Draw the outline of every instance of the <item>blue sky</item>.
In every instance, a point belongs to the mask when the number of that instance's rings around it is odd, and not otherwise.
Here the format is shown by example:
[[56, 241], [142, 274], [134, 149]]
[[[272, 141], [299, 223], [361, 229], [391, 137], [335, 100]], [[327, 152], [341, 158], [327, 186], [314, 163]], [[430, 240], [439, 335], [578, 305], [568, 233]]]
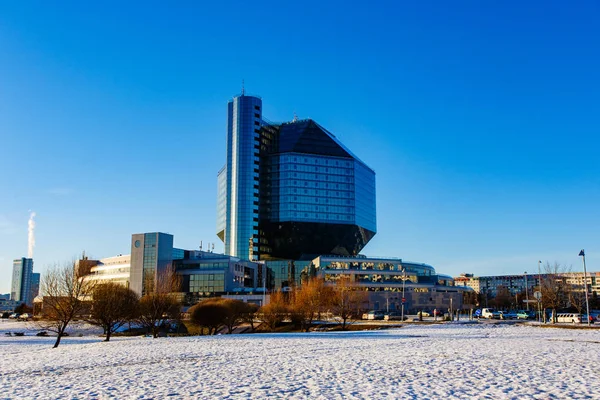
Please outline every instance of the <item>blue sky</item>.
[[264, 115], [274, 122], [309, 117], [323, 125], [377, 172], [378, 233], [364, 251], [367, 255], [392, 256], [433, 264], [439, 272], [455, 275], [465, 271], [479, 275], [535, 271], [538, 260], [557, 261], [580, 269], [579, 249], [586, 249], [589, 270], [600, 270], [600, 165], [598, 158], [600, 123], [600, 7], [597, 2], [478, 2], [295, 2], [229, 2], [225, 4], [193, 2], [62, 3], [59, 7], [42, 1], [0, 3], [0, 293], [9, 292], [13, 259], [26, 255], [28, 210], [36, 211], [35, 270], [72, 259], [84, 250], [94, 258], [128, 253], [132, 232], [159, 231], [174, 233], [176, 246], [190, 249], [214, 241], [216, 252], [224, 249], [215, 234], [216, 174], [225, 161], [226, 103], [246, 81], [246, 91], [263, 97]]

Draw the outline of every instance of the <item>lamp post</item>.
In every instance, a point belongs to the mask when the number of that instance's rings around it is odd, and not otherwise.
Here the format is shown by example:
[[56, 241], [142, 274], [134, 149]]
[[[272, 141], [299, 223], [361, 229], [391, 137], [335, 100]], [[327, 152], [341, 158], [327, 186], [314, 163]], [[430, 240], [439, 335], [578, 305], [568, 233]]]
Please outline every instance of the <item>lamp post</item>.
[[527, 271], [524, 272], [525, 276], [525, 283], [526, 301], [526, 307], [527, 311], [529, 311], [529, 307], [528, 290], [527, 272]]
[[[542, 288], [541, 271], [541, 261], [538, 261], [538, 281], [540, 294], [542, 292]], [[542, 322], [541, 307], [541, 299], [538, 299], [538, 319], [540, 323]], [[544, 324], [545, 322], [545, 312], [544, 314]]]
[[405, 267], [401, 267], [403, 268], [403, 277], [402, 281], [403, 281], [402, 291], [402, 295], [401, 314], [401, 321], [404, 322], [404, 315], [405, 295], [405, 288], [406, 274]]
[[585, 254], [584, 249], [582, 249], [579, 254], [583, 259], [584, 275], [584, 285], [586, 304], [586, 309], [587, 313], [586, 317], [587, 321], [587, 325], [590, 326], [590, 322], [589, 305], [588, 296], [587, 279], [587, 275], [585, 258]]

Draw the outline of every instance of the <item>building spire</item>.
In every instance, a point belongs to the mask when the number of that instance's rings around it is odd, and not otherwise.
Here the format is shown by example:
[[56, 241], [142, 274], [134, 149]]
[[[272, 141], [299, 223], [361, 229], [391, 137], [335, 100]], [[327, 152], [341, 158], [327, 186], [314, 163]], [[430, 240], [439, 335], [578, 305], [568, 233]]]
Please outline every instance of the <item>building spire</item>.
[[244, 83], [244, 79], [242, 79], [242, 86], [241, 95], [244, 96], [245, 92]]

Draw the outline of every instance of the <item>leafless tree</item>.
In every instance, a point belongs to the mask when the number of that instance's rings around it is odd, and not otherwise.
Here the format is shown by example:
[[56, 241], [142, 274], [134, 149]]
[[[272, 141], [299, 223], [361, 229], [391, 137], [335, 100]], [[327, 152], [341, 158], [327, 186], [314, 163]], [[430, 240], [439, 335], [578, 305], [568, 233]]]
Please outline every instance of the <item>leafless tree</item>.
[[331, 298], [331, 312], [342, 320], [342, 330], [346, 329], [348, 323], [359, 318], [361, 305], [367, 300], [368, 296], [366, 292], [360, 289], [360, 288], [354, 281], [353, 276], [341, 276], [336, 282]]
[[92, 293], [91, 310], [90, 315], [87, 321], [94, 325], [101, 326], [104, 330], [106, 337], [105, 341], [109, 341], [112, 334], [126, 323], [134, 319], [136, 315], [139, 299], [138, 295], [132, 290], [114, 282], [105, 282], [97, 285]]
[[496, 308], [503, 309], [507, 308], [510, 306], [512, 297], [508, 288], [508, 287], [503, 285], [499, 285], [496, 290], [496, 295], [494, 300]]
[[259, 313], [261, 319], [270, 331], [273, 331], [279, 325], [280, 325], [289, 314], [289, 306], [283, 293], [279, 292], [273, 292], [270, 296], [269, 304], [265, 305], [259, 309], [258, 313]]
[[567, 291], [568, 301], [571, 307], [575, 308], [579, 314], [582, 314], [584, 309], [586, 305], [586, 295], [584, 285], [569, 284], [567, 287]]
[[58, 347], [68, 325], [75, 317], [82, 316], [88, 311], [90, 296], [94, 289], [95, 283], [86, 276], [79, 274], [75, 267], [75, 262], [71, 262], [60, 266], [56, 265], [48, 269], [42, 278], [40, 291], [42, 294], [42, 308], [43, 318], [38, 323], [40, 328], [57, 333], [57, 338], [53, 348]]
[[157, 338], [165, 318], [180, 320], [180, 312], [181, 302], [177, 294], [180, 290], [181, 280], [172, 268], [169, 268], [155, 276], [148, 277], [145, 285], [147, 293], [141, 297], [138, 306], [137, 321], [144, 327], [151, 332], [154, 338]]
[[542, 304], [544, 309], [547, 308], [551, 308], [553, 313], [554, 318], [553, 322], [556, 322], [556, 314], [558, 309], [566, 307], [568, 302], [568, 298], [569, 286], [567, 282], [566, 274], [570, 271], [570, 267], [564, 266], [556, 262], [553, 265], [548, 262], [544, 265], [544, 275], [541, 282]]
[[303, 330], [308, 331], [312, 325], [313, 321], [323, 313], [328, 311], [331, 307], [331, 303], [333, 296], [333, 291], [332, 287], [325, 285], [324, 279], [316, 278], [311, 278], [304, 285], [293, 292], [293, 300], [291, 305], [292, 309], [293, 319], [297, 319], [300, 323]]

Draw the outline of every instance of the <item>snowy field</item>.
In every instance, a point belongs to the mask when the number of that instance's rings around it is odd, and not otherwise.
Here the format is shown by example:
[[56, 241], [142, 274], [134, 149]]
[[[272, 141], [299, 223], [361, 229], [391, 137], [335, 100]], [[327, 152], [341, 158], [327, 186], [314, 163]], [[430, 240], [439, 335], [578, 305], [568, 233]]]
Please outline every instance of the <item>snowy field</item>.
[[3, 332], [16, 329], [18, 323], [0, 323], [0, 398], [124, 398], [191, 398], [214, 399], [274, 398], [321, 399], [354, 398], [367, 399], [386, 398], [469, 399], [474, 398], [497, 399], [563, 399], [600, 398], [600, 330], [543, 329], [535, 326], [480, 323], [413, 326], [391, 330], [344, 333], [266, 334], [176, 338], [113, 338], [108, 344], [92, 334], [81, 337], [75, 335], [65, 338], [58, 349], [52, 349], [53, 339], [32, 336], [6, 337]]

